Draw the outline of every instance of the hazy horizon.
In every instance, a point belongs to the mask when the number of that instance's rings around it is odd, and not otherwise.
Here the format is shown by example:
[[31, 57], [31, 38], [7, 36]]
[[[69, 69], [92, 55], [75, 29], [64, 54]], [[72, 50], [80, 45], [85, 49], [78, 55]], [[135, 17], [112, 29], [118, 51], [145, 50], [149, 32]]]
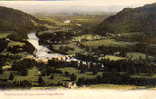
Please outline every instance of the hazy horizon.
[[74, 13], [89, 13], [87, 14], [96, 13], [94, 12], [98, 13], [111, 12], [109, 13], [116, 12], [117, 12], [123, 9], [124, 8], [128, 7], [132, 8], [145, 5], [145, 4], [149, 4], [155, 2], [152, 0], [142, 0], [138, 1], [130, 0], [132, 1], [118, 0], [111, 0], [107, 1], [99, 0], [100, 1], [86, 0], [83, 1], [79, 0], [72, 0], [74, 1], [68, 0], [70, 1], [0, 1], [0, 6], [4, 6], [13, 8], [18, 9], [24, 11], [28, 13], [35, 14], [39, 13], [42, 14], [56, 14], [65, 13], [69, 14]]

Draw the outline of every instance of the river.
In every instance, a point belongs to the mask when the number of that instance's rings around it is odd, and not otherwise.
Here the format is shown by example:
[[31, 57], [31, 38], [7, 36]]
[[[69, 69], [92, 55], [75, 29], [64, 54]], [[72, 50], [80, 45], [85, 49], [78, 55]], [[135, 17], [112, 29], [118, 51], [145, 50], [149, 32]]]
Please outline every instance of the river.
[[[65, 57], [68, 55], [64, 55], [57, 53], [52, 53], [50, 49], [49, 49], [45, 46], [39, 44], [39, 38], [37, 37], [35, 32], [32, 32], [28, 34], [28, 40], [27, 41], [31, 43], [35, 48], [36, 49], [34, 53], [35, 57], [41, 59], [48, 59], [61, 57]], [[78, 61], [76, 58], [72, 57], [67, 59], [65, 60], [67, 61]]]
[[39, 44], [39, 38], [37, 37], [35, 32], [32, 32], [28, 34], [28, 42], [29, 42], [35, 47], [36, 51], [34, 53], [36, 57], [41, 59], [48, 58], [48, 59], [56, 57], [63, 56], [63, 55], [56, 53], [51, 53], [51, 51], [45, 46]]

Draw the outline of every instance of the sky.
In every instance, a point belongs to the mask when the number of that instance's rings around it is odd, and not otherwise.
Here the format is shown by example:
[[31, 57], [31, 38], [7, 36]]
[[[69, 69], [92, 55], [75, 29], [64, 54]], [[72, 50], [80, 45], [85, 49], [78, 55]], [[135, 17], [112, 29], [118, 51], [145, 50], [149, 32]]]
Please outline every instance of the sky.
[[61, 13], [66, 12], [70, 13], [75, 12], [94, 12], [117, 12], [121, 10], [126, 7], [135, 8], [133, 7], [143, 6], [143, 5], [152, 3], [156, 2], [156, 0], [47, 0], [49, 1], [43, 0], [25, 1], [17, 1], [13, 0], [11, 1], [0, 1], [0, 6], [12, 7], [13, 8], [17, 9], [22, 10], [29, 13], [37, 13], [41, 12], [48, 13]]
[[[62, 4], [66, 4], [79, 5], [140, 5], [150, 3], [156, 2], [156, 0], [4, 0], [5, 1], [1, 1], [0, 4], [2, 3], [3, 5], [3, 2], [9, 2], [7, 3], [11, 2], [9, 3], [14, 2], [16, 4], [23, 4], [21, 5], [27, 4], [31, 5], [32, 4], [36, 4], [34, 3], [39, 4], [43, 4], [41, 3], [45, 4], [52, 4], [52, 3], [54, 4], [58, 4], [58, 3]], [[47, 1], [43, 3], [44, 2], [40, 2], [41, 1]], [[26, 1], [28, 2], [23, 2]], [[37, 1], [38, 1], [38, 2], [34, 2]], [[48, 1], [51, 1], [51, 3], [50, 2]]]

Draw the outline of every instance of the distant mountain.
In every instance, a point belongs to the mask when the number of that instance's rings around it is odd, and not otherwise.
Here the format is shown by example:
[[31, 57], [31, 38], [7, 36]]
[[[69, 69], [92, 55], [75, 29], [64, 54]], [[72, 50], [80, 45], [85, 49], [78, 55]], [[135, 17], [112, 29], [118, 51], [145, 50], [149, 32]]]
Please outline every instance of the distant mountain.
[[35, 23], [39, 22], [39, 20], [31, 15], [28, 14], [18, 10], [10, 8], [0, 6], [0, 31], [15, 31], [22, 32], [32, 30], [35, 28]]
[[134, 32], [142, 32], [149, 33], [156, 32], [156, 3], [152, 4], [146, 5], [145, 6], [136, 8], [126, 8], [121, 11], [115, 15], [113, 16], [111, 16], [106, 19], [100, 24], [99, 25], [97, 28], [97, 32], [100, 33], [104, 33], [108, 32], [115, 33]]

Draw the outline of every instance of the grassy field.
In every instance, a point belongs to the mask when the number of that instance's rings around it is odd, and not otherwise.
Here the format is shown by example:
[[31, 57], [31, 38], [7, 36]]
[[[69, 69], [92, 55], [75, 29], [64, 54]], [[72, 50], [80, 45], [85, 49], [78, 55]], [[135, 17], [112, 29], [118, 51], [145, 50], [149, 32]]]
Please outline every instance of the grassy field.
[[92, 85], [86, 86], [86, 88], [93, 89], [110, 89], [123, 90], [131, 90], [140, 89], [147, 88], [145, 86], [141, 86], [129, 85], [124, 85], [110, 84], [98, 84], [96, 85]]
[[80, 70], [77, 69], [72, 67], [63, 67], [65, 68], [60, 68], [57, 70], [61, 70], [63, 73], [68, 72], [69, 74], [73, 74], [76, 75], [78, 81], [79, 78], [91, 79], [94, 79], [98, 76], [102, 76], [102, 72], [98, 72], [95, 76], [92, 72], [88, 72], [80, 73]]
[[23, 76], [17, 75], [15, 76], [14, 81], [18, 81], [25, 80], [32, 82], [33, 85], [37, 85], [37, 83], [34, 83], [38, 81], [38, 78], [40, 74], [39, 70], [35, 67], [31, 68], [33, 69], [28, 70], [28, 72], [27, 76]]
[[101, 46], [110, 47], [127, 47], [131, 45], [132, 44], [129, 44], [125, 42], [120, 41], [116, 41], [112, 39], [102, 39], [104, 40], [99, 40], [89, 41], [85, 41], [81, 43], [83, 46], [90, 47], [97, 47]]
[[63, 73], [67, 72], [71, 74], [74, 73], [74, 74], [78, 74], [80, 71], [78, 69], [71, 67], [65, 67], [63, 68], [62, 68], [57, 69], [63, 72]]
[[25, 45], [25, 43], [17, 41], [12, 41], [8, 43], [8, 46], [11, 47], [16, 46], [20, 46], [21, 47]]
[[102, 36], [94, 34], [85, 34], [78, 36], [74, 37], [72, 41], [84, 41], [84, 40], [88, 41], [93, 40], [102, 39]]
[[0, 39], [5, 38], [6, 38], [12, 33], [0, 33]]
[[83, 53], [87, 52], [83, 49], [77, 46], [76, 43], [72, 42], [71, 43], [65, 44], [53, 44], [52, 47], [55, 51], [62, 52], [64, 52], [68, 54], [69, 55], [75, 55], [77, 53]]
[[99, 58], [102, 59], [109, 59], [111, 61], [115, 61], [126, 60], [128, 58], [116, 56], [108, 55], [104, 56], [106, 57]]
[[136, 60], [143, 59], [144, 60], [148, 58], [152, 60], [152, 59], [156, 59], [154, 57], [146, 55], [147, 54], [136, 52], [128, 52], [126, 56], [127, 58], [131, 58], [132, 60]]

